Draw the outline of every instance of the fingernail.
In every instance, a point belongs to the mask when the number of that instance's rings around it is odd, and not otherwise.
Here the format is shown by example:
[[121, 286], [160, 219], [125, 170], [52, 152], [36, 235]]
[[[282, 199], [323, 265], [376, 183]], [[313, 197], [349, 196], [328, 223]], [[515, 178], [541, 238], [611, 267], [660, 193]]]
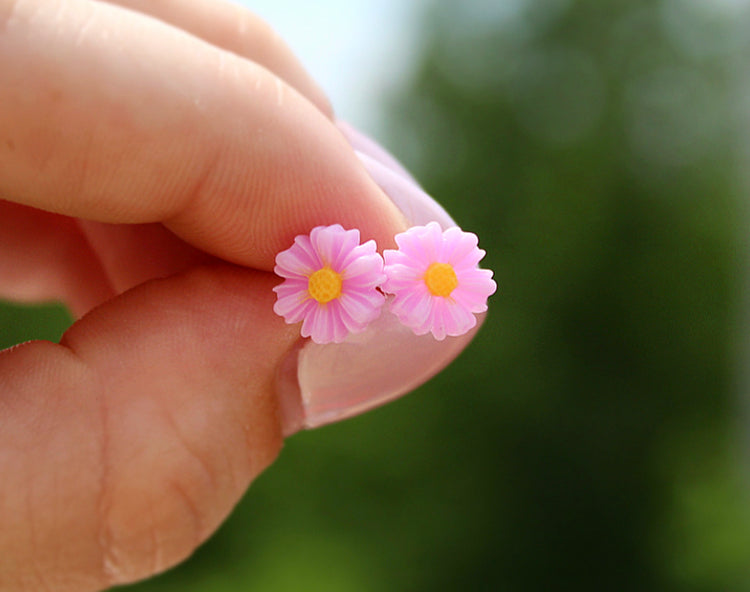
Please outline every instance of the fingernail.
[[354, 150], [378, 162], [395, 173], [411, 181], [416, 185], [419, 185], [412, 176], [401, 164], [396, 158], [376, 142], [344, 121], [337, 121], [336, 125]]
[[[477, 315], [477, 326], [466, 334], [438, 341], [429, 334], [417, 336], [388, 311], [386, 306], [381, 315], [364, 332], [350, 336], [342, 343], [320, 345], [308, 340], [300, 343], [300, 347], [291, 352], [280, 368], [277, 384], [280, 413], [284, 435], [290, 435], [302, 429], [313, 428], [354, 416], [393, 400], [421, 385], [449, 364], [470, 343], [484, 319], [484, 315]], [[374, 180], [413, 225], [424, 225], [435, 220], [444, 228], [457, 225], [447, 212], [433, 199], [422, 190], [416, 182], [392, 156], [375, 142], [346, 124], [340, 123], [339, 127]]]

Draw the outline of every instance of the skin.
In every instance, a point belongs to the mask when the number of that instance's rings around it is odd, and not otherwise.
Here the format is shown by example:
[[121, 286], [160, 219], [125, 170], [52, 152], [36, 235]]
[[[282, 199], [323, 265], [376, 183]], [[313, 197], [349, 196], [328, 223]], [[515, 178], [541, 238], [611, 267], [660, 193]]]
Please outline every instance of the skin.
[[240, 7], [211, 0], [131, 0], [107, 3], [90, 0], [0, 0], [0, 296], [22, 300], [63, 299], [79, 318], [59, 344], [33, 341], [0, 353], [0, 590], [90, 591], [140, 579], [179, 563], [217, 528], [255, 477], [277, 457], [283, 441], [273, 383], [278, 366], [300, 337], [297, 329], [273, 314], [273, 256], [315, 225], [339, 223], [388, 249], [407, 223], [366, 173], [333, 123], [329, 102], [280, 39], [263, 22]]

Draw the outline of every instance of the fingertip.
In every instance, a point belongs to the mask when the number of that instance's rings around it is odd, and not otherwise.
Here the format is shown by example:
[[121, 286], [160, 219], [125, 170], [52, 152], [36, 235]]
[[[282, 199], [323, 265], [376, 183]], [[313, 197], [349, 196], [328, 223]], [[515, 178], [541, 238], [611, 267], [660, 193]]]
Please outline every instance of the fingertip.
[[396, 316], [385, 311], [365, 332], [349, 336], [343, 343], [322, 345], [306, 341], [290, 352], [282, 364], [276, 380], [284, 436], [291, 435], [302, 429], [309, 429], [340, 421], [365, 412], [394, 400], [414, 389], [434, 376], [458, 356], [473, 339], [483, 321], [484, 315], [480, 315], [476, 326], [463, 335], [437, 340], [431, 334], [417, 335], [399, 322]]
[[181, 29], [212, 44], [263, 66], [295, 88], [329, 118], [333, 118], [333, 108], [326, 94], [302, 65], [285, 42], [269, 24], [245, 7], [234, 3], [220, 0], [192, 0], [188, 2], [180, 0], [104, 0], [109, 3], [129, 8], [152, 16]]
[[144, 284], [90, 311], [66, 333], [60, 345], [38, 341], [0, 354], [1, 405], [4, 421], [0, 423], [0, 459], [4, 495], [0, 510], [3, 535], [0, 539], [0, 583], [27, 581], [40, 589], [77, 590], [69, 582], [89, 582], [88, 589], [130, 582], [156, 573], [184, 559], [222, 522], [243, 494], [249, 483], [276, 458], [284, 440], [275, 388], [276, 368], [299, 335], [272, 313], [274, 277], [269, 274], [220, 263]]
[[[364, 332], [347, 337], [343, 343], [321, 344], [305, 341], [289, 353], [281, 367], [276, 387], [280, 397], [284, 434], [292, 434], [301, 429], [317, 427], [359, 414], [398, 398], [425, 382], [444, 368], [463, 351], [472, 340], [485, 318], [485, 314], [471, 315], [471, 327], [465, 326], [466, 332], [456, 337], [441, 333], [430, 334], [428, 328], [419, 335], [401, 323], [387, 304], [381, 315]], [[382, 148], [346, 124], [339, 122], [339, 127], [379, 191], [397, 211], [398, 222], [394, 219], [386, 232], [391, 234], [377, 238], [380, 249], [396, 248], [395, 235], [413, 225], [434, 225], [436, 232], [457, 225], [449, 215], [432, 197], [425, 193], [399, 163]]]

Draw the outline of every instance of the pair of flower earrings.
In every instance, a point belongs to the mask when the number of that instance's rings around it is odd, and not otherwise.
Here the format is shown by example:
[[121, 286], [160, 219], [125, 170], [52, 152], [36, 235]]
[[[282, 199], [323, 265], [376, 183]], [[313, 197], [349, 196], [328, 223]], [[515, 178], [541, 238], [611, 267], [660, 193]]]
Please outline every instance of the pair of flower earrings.
[[487, 311], [487, 298], [497, 290], [492, 271], [477, 267], [486, 252], [479, 249], [477, 236], [455, 226], [443, 231], [436, 221], [423, 226], [416, 226], [394, 237], [399, 250], [385, 250], [382, 257], [376, 250], [376, 243], [371, 240], [361, 244], [359, 230], [346, 230], [340, 225], [315, 227], [308, 235], [297, 235], [291, 248], [277, 254], [274, 272], [285, 280], [273, 289], [278, 296], [273, 310], [289, 324], [302, 322], [301, 335], [321, 344], [342, 342], [348, 334], [361, 332], [379, 316], [388, 296], [390, 311], [417, 335], [431, 333], [437, 340], [464, 334], [476, 325], [476, 314]]

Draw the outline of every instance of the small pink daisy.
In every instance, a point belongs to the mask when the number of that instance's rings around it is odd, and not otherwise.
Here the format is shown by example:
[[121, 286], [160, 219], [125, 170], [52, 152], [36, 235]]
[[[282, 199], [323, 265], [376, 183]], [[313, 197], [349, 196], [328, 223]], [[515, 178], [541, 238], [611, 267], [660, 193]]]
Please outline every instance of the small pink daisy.
[[376, 243], [371, 240], [361, 245], [359, 230], [345, 230], [341, 225], [320, 226], [313, 229], [309, 236], [297, 236], [292, 247], [276, 255], [275, 273], [286, 279], [274, 289], [278, 296], [273, 310], [290, 324], [302, 321], [301, 336], [308, 337], [320, 344], [343, 341], [348, 334], [362, 332], [369, 323], [378, 317], [385, 298], [378, 288], [385, 279], [382, 258], [376, 251]]
[[431, 332], [437, 340], [443, 340], [447, 335], [456, 336], [466, 333], [477, 324], [475, 314], [487, 311], [487, 298], [495, 292], [496, 284], [492, 279], [492, 271], [478, 268], [478, 263], [486, 253], [479, 248], [476, 235], [463, 231], [456, 226], [443, 231], [437, 222], [431, 222], [424, 226], [415, 226], [395, 237], [399, 250], [384, 250], [386, 281], [383, 286], [384, 292], [395, 295], [389, 307], [403, 324], [411, 328], [417, 336]]

